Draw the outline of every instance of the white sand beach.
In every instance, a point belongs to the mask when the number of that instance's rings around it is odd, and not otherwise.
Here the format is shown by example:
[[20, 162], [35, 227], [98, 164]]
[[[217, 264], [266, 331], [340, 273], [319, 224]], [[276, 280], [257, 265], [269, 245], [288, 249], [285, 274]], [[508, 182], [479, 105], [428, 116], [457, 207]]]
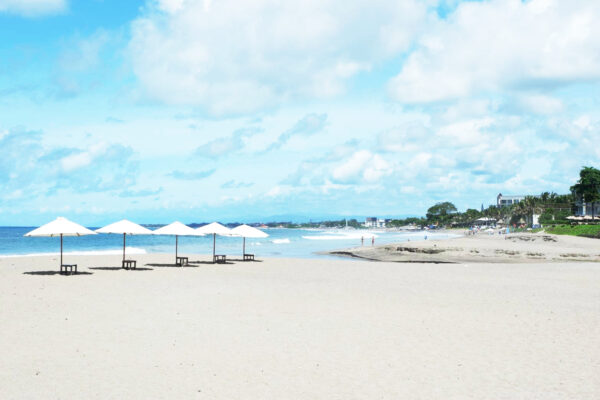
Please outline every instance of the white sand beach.
[[[326, 259], [266, 259], [262, 262], [180, 267], [145, 265], [138, 272], [118, 269], [119, 256], [70, 257], [84, 274], [69, 276], [56, 275], [57, 257], [0, 258], [0, 319], [2, 323], [0, 377], [0, 399], [206, 398], [219, 399], [600, 399], [600, 265], [595, 263], [476, 264], [409, 264]], [[172, 255], [149, 254], [137, 257], [142, 264], [172, 263]]]

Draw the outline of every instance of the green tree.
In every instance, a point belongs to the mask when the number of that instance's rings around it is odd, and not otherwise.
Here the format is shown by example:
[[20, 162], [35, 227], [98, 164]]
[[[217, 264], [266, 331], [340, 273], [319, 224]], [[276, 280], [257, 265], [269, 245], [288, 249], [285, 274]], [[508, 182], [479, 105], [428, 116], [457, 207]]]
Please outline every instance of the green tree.
[[541, 214], [543, 211], [543, 203], [542, 199], [537, 197], [531, 196], [527, 196], [519, 203], [522, 204], [525, 212], [526, 220], [528, 225], [533, 223], [533, 214]]
[[465, 222], [471, 223], [480, 217], [481, 215], [480, 211], [479, 211], [475, 209], [467, 209], [464, 213], [465, 218]]
[[450, 202], [441, 202], [436, 204], [428, 209], [426, 214], [427, 220], [431, 222], [444, 224], [448, 222], [451, 216], [457, 212], [455, 205]]
[[596, 202], [600, 201], [600, 170], [593, 167], [583, 167], [580, 173], [580, 178], [575, 185], [571, 186], [571, 192], [580, 199], [587, 203], [591, 203], [592, 207], [592, 217], [594, 217], [595, 207]]
[[500, 211], [497, 206], [493, 205], [491, 205], [483, 211], [483, 215], [490, 218], [498, 219], [500, 215]]

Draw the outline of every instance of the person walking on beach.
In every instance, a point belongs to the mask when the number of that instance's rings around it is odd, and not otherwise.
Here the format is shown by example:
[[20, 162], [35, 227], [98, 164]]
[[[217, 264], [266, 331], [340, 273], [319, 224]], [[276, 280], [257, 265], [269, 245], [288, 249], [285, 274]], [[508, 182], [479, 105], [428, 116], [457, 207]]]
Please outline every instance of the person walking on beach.
[[372, 236], [372, 246], [374, 246], [374, 242], [375, 240], [374, 236]]
[[364, 236], [361, 236], [361, 247], [364, 246]]

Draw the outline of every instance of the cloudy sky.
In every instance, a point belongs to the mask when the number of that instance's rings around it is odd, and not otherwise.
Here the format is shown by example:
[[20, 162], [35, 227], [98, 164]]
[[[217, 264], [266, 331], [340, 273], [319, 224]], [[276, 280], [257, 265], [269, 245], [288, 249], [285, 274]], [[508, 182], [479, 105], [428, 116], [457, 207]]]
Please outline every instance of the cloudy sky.
[[597, 0], [499, 0], [477, 1], [443, 0], [302, 0], [0, 0], [0, 225], [36, 225], [61, 214], [85, 224], [100, 224], [124, 217], [140, 222], [263, 220], [272, 216], [303, 216], [315, 219], [332, 216], [394, 216], [421, 215], [436, 201], [451, 200], [461, 209], [491, 204], [498, 193], [523, 194], [550, 191], [566, 193], [583, 165], [600, 166], [600, 4]]

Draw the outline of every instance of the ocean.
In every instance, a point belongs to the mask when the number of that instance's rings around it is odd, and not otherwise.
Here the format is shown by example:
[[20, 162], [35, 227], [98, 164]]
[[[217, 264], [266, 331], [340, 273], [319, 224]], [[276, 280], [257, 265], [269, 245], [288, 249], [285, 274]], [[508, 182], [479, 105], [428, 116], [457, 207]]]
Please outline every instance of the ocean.
[[[329, 256], [317, 254], [319, 252], [360, 246], [362, 236], [366, 247], [371, 245], [371, 238], [375, 237], [375, 245], [412, 240], [423, 240], [425, 236], [431, 239], [436, 238], [443, 239], [453, 235], [422, 231], [410, 232], [396, 232], [361, 230], [329, 230], [272, 228], [264, 230], [270, 237], [262, 239], [246, 238], [246, 252], [255, 254], [257, 258], [268, 257], [319, 258]], [[23, 237], [24, 234], [36, 228], [34, 227], [0, 227], [0, 257], [6, 257], [24, 255], [51, 255], [58, 254], [60, 250], [60, 239], [56, 237]], [[79, 237], [63, 237], [64, 255], [79, 255], [84, 254], [94, 255], [122, 254], [122, 235], [97, 234]], [[127, 235], [126, 250], [128, 255], [151, 253], [175, 253], [175, 237], [158, 235]], [[179, 237], [179, 253], [212, 254], [213, 235], [201, 237]], [[216, 253], [234, 256], [242, 254], [242, 238], [216, 236]]]

